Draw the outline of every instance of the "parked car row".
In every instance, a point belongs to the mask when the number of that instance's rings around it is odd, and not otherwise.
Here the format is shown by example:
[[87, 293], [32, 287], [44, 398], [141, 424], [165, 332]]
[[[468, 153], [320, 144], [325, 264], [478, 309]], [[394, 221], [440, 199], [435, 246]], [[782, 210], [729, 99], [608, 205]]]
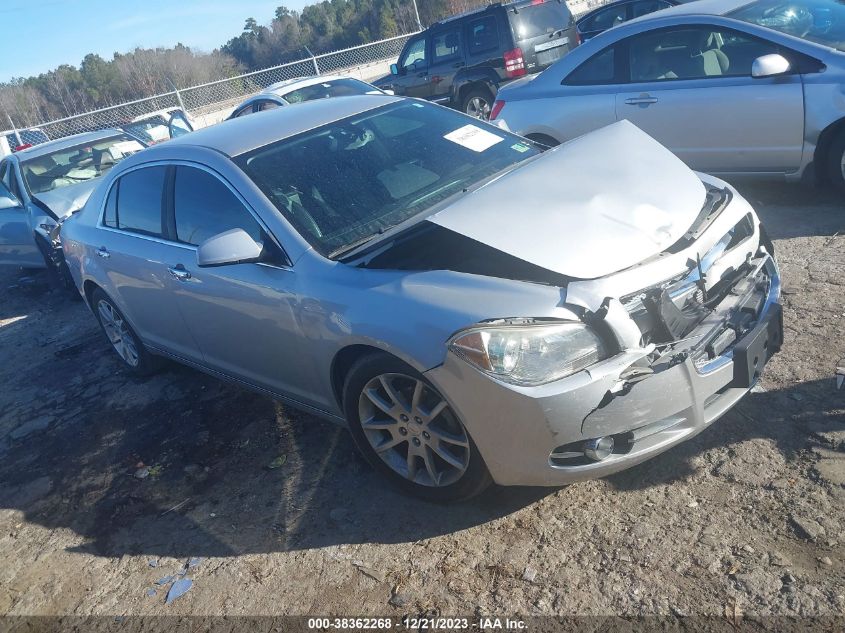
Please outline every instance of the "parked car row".
[[551, 68], [536, 77], [515, 82], [500, 91], [491, 118], [502, 127], [552, 146], [621, 119], [628, 120], [662, 143], [694, 169], [722, 175], [750, 174], [799, 180], [812, 171], [845, 191], [845, 103], [841, 98], [845, 67], [845, 4], [829, 0], [698, 0], [620, 25], [587, 42]]
[[378, 471], [407, 491], [436, 502], [467, 498], [491, 484], [557, 485], [623, 470], [697, 434], [735, 404], [751, 387], [782, 339], [778, 272], [771, 245], [751, 206], [727, 183], [695, 172], [629, 122], [619, 122], [550, 151], [531, 141], [449, 109], [417, 100], [379, 94], [317, 100], [230, 120], [129, 156], [102, 179], [82, 211], [62, 226], [62, 247], [75, 284], [125, 366], [138, 374], [154, 371], [164, 356], [239, 383], [327, 419], [348, 425], [357, 446]]

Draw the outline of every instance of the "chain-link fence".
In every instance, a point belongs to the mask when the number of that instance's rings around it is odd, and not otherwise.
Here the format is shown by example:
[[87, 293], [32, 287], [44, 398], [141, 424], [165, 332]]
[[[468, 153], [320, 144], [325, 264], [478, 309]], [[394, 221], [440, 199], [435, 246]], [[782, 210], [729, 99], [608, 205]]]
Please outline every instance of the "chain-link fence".
[[[405, 43], [415, 32], [364, 45], [308, 57], [281, 65], [200, 85], [185, 88], [147, 98], [43, 123], [38, 126], [51, 138], [59, 138], [77, 133], [125, 124], [136, 119], [161, 113], [165, 119], [168, 110], [182, 108], [191, 116], [196, 127], [202, 127], [221, 121], [241, 101], [277, 82], [310, 75], [335, 73], [352, 75], [366, 81], [374, 79], [389, 72], [389, 64], [396, 60]], [[574, 0], [567, 3], [574, 15], [579, 15], [609, 0]]]
[[309, 57], [296, 61], [230, 78], [191, 87], [44, 123], [37, 125], [52, 139], [128, 123], [136, 119], [157, 114], [166, 115], [167, 111], [182, 107], [191, 116], [196, 126], [201, 127], [220, 121], [243, 99], [281, 81], [318, 74], [343, 73], [369, 81], [389, 72], [389, 66], [398, 56], [411, 33], [364, 45]]

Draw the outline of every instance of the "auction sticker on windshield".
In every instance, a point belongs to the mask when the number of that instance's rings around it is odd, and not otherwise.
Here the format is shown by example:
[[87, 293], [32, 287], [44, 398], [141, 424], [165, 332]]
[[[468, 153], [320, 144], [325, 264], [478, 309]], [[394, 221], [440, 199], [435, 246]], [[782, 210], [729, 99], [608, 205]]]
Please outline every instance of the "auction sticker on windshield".
[[468, 124], [445, 135], [444, 138], [476, 152], [481, 152], [498, 143], [505, 139], [472, 124]]

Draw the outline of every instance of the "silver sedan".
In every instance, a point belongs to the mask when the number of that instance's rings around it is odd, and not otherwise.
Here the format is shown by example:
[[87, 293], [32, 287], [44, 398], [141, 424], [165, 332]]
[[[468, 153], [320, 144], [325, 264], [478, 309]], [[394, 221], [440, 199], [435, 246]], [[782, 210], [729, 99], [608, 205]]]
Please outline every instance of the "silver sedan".
[[629, 120], [663, 144], [694, 169], [722, 175], [755, 174], [799, 180], [809, 169], [840, 188], [845, 188], [845, 101], [842, 97], [845, 68], [845, 4], [832, 0], [701, 0], [654, 13], [610, 29], [585, 44], [531, 81], [517, 81], [500, 91], [493, 113], [499, 125], [551, 146], [621, 119]]
[[151, 372], [163, 355], [240, 383], [348, 427], [356, 443], [375, 468], [406, 489], [428, 499], [449, 500], [476, 494], [489, 483], [555, 485], [610, 474], [653, 456], [707, 428], [747, 392], [781, 342], [779, 279], [771, 245], [750, 205], [726, 183], [694, 172], [634, 126], [620, 122], [544, 154], [524, 139], [440, 106], [391, 96], [364, 96], [320, 101], [226, 122], [151, 148], [119, 164], [62, 230], [64, 252], [79, 290], [125, 365], [136, 372]]

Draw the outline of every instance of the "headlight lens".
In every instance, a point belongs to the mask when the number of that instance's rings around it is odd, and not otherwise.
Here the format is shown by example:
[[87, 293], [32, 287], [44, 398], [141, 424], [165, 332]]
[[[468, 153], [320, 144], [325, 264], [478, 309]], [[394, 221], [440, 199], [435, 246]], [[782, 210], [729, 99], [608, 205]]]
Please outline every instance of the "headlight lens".
[[544, 384], [575, 373], [609, 356], [608, 349], [600, 337], [588, 327], [580, 323], [558, 323], [521, 326], [496, 326], [475, 328], [460, 333], [450, 340], [449, 348], [462, 358], [482, 371], [509, 383], [527, 386]]

